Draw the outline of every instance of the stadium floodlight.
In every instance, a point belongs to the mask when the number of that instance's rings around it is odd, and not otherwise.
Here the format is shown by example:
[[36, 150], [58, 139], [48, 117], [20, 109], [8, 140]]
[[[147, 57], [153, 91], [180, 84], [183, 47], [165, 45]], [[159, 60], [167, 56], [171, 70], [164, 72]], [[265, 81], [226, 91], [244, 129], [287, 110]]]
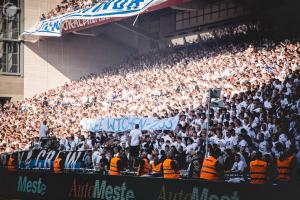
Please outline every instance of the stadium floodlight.
[[178, 46], [186, 44], [185, 43], [185, 41], [183, 37], [179, 37], [171, 39], [171, 41], [174, 46]]
[[197, 34], [193, 34], [191, 35], [187, 35], [185, 38], [187, 43], [194, 43], [198, 41], [199, 41], [199, 35]]
[[17, 13], [19, 9], [20, 8], [16, 7], [13, 3], [6, 3], [3, 7], [3, 11], [2, 11], [4, 16], [8, 17], [6, 18], [11, 18], [15, 17], [15, 16]]

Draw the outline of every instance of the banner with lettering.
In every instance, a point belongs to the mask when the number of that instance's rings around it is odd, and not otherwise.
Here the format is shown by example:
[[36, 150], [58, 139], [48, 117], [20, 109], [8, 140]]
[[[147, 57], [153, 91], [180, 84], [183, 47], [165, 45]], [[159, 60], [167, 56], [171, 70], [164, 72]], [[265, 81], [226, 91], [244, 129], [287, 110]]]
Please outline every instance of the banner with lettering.
[[[89, 151], [58, 151], [50, 150], [42, 149], [44, 150], [36, 149], [32, 149], [34, 150], [23, 151], [14, 153], [18, 159], [18, 164], [20, 169], [50, 169], [53, 167], [53, 163], [59, 154], [62, 154], [64, 158], [65, 166], [64, 164], [65, 169], [78, 169], [87, 167], [84, 161]], [[1, 166], [6, 166], [7, 158], [3, 159], [0, 159]], [[4, 157], [4, 155], [9, 156], [8, 154], [2, 154]]]
[[135, 124], [138, 124], [141, 130], [147, 130], [151, 131], [160, 130], [175, 130], [177, 126], [179, 119], [179, 115], [177, 115], [177, 116], [169, 118], [160, 119], [156, 118], [131, 117], [109, 118], [91, 119], [85, 118], [81, 120], [80, 124], [83, 129], [87, 131], [96, 132], [104, 131], [109, 132], [123, 132], [128, 131], [134, 129]]
[[74, 12], [68, 13], [49, 19], [41, 21], [33, 27], [28, 30], [24, 32], [20, 35], [20, 39], [28, 41], [34, 42], [38, 40], [39, 36], [56, 37], [61, 37], [62, 28], [65, 22], [69, 20], [87, 20], [105, 18], [114, 18], [118, 17], [118, 18], [134, 16], [139, 14], [143, 12], [152, 5], [164, 2], [166, 0], [108, 0], [96, 4], [90, 8], [82, 9]]

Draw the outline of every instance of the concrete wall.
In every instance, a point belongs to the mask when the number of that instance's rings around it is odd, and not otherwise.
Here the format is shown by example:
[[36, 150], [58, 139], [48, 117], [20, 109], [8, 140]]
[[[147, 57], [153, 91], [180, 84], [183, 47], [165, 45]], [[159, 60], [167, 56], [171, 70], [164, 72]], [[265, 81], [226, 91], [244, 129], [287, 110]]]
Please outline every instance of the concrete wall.
[[[95, 37], [75, 35], [71, 33], [59, 38], [49, 38], [34, 44], [30, 43], [25, 43], [24, 54], [24, 97], [29, 97], [49, 89], [54, 88], [69, 81], [78, 79], [82, 76], [92, 73], [100, 73], [103, 69], [103, 68], [115, 63], [118, 63], [133, 52], [133, 49], [127, 47], [118, 41], [112, 40], [102, 34], [100, 34]], [[42, 13], [55, 7], [60, 0], [25, 0], [24, 18], [25, 18], [24, 24], [25, 30], [29, 28], [37, 22]]]
[[11, 97], [13, 102], [24, 99], [23, 98], [23, 92], [24, 94], [23, 87], [23, 79], [22, 77], [12, 76], [8, 76], [0, 75], [0, 97]]

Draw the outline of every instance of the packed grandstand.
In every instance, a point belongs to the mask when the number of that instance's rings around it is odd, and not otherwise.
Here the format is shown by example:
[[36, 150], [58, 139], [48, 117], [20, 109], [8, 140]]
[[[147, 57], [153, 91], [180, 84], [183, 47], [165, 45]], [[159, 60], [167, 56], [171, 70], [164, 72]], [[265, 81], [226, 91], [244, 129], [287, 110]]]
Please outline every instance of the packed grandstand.
[[51, 18], [78, 10], [82, 9], [89, 8], [98, 3], [106, 0], [61, 0], [61, 1], [56, 7], [52, 9], [47, 13], [43, 13], [40, 19], [43, 20], [47, 19], [51, 19]]
[[[141, 167], [146, 168], [148, 163], [156, 166], [172, 156], [176, 164], [176, 170], [187, 172], [189, 177], [199, 178], [202, 164], [206, 154], [206, 138], [208, 133], [208, 152], [216, 158], [219, 164], [218, 172], [222, 176], [227, 173], [243, 174], [249, 172], [250, 162], [255, 158], [264, 159], [272, 172], [269, 181], [276, 180], [276, 164], [280, 159], [293, 158], [290, 164], [290, 179], [295, 178], [300, 159], [300, 125], [299, 121], [300, 109], [300, 63], [299, 40], [294, 38], [276, 40], [268, 39], [252, 39], [243, 33], [240, 37], [226, 38], [217, 42], [200, 43], [187, 47], [165, 52], [156, 52], [131, 59], [116, 67], [109, 67], [105, 73], [99, 75], [93, 74], [19, 102], [15, 104], [8, 102], [1, 108], [0, 114], [1, 152], [6, 153], [31, 149], [50, 148], [61, 151], [92, 151], [86, 160], [86, 168], [104, 172], [112, 170], [111, 161], [116, 156], [121, 157], [121, 171], [136, 171], [141, 174]], [[176, 131], [144, 131], [140, 133], [136, 130], [122, 133], [96, 132], [87, 132], [80, 127], [80, 121], [84, 118], [139, 116], [163, 118], [174, 116], [178, 113], [180, 117]], [[211, 88], [222, 88], [222, 96], [224, 107], [210, 109], [210, 121], [207, 120], [207, 91]], [[50, 146], [42, 137], [56, 137], [58, 142]], [[131, 163], [131, 156], [141, 159], [140, 164]], [[238, 181], [245, 181], [244, 176], [238, 176]], [[138, 149], [130, 149], [135, 145]], [[206, 131], [209, 124], [209, 132]]]

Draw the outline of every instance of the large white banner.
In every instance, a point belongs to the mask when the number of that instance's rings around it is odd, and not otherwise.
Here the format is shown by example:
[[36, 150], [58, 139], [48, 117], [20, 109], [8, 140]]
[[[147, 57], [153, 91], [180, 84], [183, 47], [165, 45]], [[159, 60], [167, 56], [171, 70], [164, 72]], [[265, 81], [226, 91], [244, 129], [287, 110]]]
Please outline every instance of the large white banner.
[[34, 42], [38, 40], [39, 36], [60, 37], [63, 25], [67, 20], [78, 20], [76, 19], [86, 20], [103, 18], [122, 17], [128, 17], [132, 16], [137, 15], [145, 11], [146, 9], [155, 4], [158, 4], [166, 0], [107, 0], [107, 1], [99, 3], [89, 8], [83, 9], [73, 12], [58, 16], [57, 17], [41, 21], [33, 27], [21, 34], [20, 39]]
[[91, 119], [85, 118], [81, 120], [80, 124], [83, 129], [87, 131], [96, 132], [104, 131], [109, 132], [121, 132], [128, 131], [134, 129], [135, 124], [139, 124], [140, 129], [143, 130], [148, 130], [152, 131], [157, 130], [175, 130], [177, 126], [179, 119], [179, 115], [177, 115], [177, 116], [169, 118], [160, 119], [154, 118], [132, 117], [109, 118]]

